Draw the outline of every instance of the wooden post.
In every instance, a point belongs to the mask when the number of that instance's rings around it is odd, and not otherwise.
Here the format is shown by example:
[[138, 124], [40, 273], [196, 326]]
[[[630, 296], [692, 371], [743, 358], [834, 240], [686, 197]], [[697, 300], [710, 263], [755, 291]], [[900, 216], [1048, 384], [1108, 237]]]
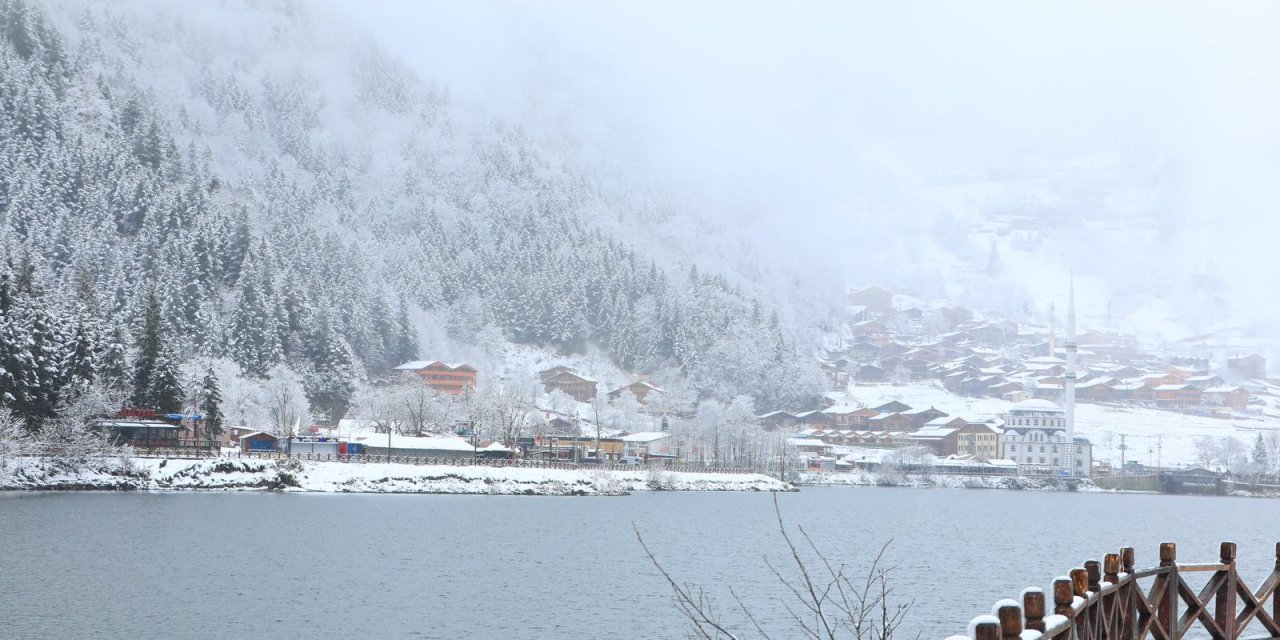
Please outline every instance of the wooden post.
[[1088, 590], [1097, 594], [1101, 589], [1100, 581], [1101, 575], [1101, 563], [1095, 560], [1088, 560], [1084, 565], [1087, 574], [1088, 586]]
[[975, 627], [975, 632], [974, 636], [975, 640], [1002, 640], [1000, 626], [998, 622], [979, 622]]
[[1215, 619], [1223, 634], [1222, 640], [1235, 640], [1236, 635], [1235, 631], [1237, 597], [1236, 544], [1232, 542], [1223, 542], [1220, 546], [1220, 562], [1226, 566], [1222, 573], [1222, 579], [1216, 593], [1214, 611]]
[[1020, 640], [1023, 629], [1021, 608], [1016, 605], [1006, 605], [998, 608], [996, 613], [1000, 623], [1001, 634], [1002, 640]]
[[1119, 554], [1107, 554], [1104, 556], [1103, 569], [1103, 580], [1110, 584], [1116, 584], [1120, 581], [1118, 575], [1121, 569], [1121, 558]]
[[1127, 583], [1122, 587], [1121, 618], [1120, 640], [1135, 640], [1137, 625], [1139, 616], [1136, 598], [1140, 597], [1136, 580], [1133, 576], [1135, 572], [1135, 552], [1133, 547], [1125, 547], [1120, 550], [1121, 564], [1121, 571], [1126, 575]]
[[[1070, 617], [1072, 613], [1071, 605], [1073, 600], [1073, 584], [1072, 580], [1064, 578], [1060, 578], [1055, 580], [1053, 584], [1054, 614]], [[1280, 543], [1277, 546], [1277, 566], [1280, 567]]]
[[1178, 591], [1179, 579], [1176, 563], [1176, 545], [1172, 543], [1162, 543], [1159, 548], [1160, 567], [1165, 568], [1167, 572], [1157, 577], [1157, 589], [1163, 585], [1164, 591], [1163, 598], [1155, 604], [1156, 608], [1156, 618], [1166, 631], [1169, 640], [1177, 640], [1180, 636], [1178, 612], [1178, 604], [1179, 598]]
[[1043, 620], [1045, 613], [1045, 597], [1044, 592], [1038, 589], [1024, 591], [1023, 598], [1023, 608], [1025, 612], [1026, 620], [1025, 629], [1043, 632], [1046, 628]]
[[[1088, 585], [1089, 581], [1087, 569], [1081, 568], [1075, 568], [1070, 573], [1072, 584], [1073, 596], [1085, 599], [1089, 590]], [[1075, 629], [1075, 638], [1093, 638], [1090, 628], [1089, 610], [1087, 606], [1075, 614], [1072, 620], [1072, 625]]]

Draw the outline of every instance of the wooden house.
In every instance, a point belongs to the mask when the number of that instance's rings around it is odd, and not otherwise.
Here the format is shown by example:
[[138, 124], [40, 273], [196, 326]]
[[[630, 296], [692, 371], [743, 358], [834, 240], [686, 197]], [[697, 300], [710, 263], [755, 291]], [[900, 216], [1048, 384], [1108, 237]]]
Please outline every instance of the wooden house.
[[652, 384], [647, 381], [641, 380], [619, 388], [609, 392], [609, 398], [611, 401], [616, 400], [624, 394], [629, 394], [633, 396], [639, 404], [643, 405], [648, 403], [649, 397], [665, 394], [664, 390]]
[[586, 377], [567, 367], [559, 366], [538, 372], [545, 392], [561, 391], [578, 402], [592, 402], [596, 396], [598, 384], [596, 380]]
[[1202, 400], [1202, 390], [1187, 384], [1165, 384], [1157, 386], [1152, 389], [1153, 398], [1158, 406], [1162, 408], [1179, 410], [1186, 409], [1200, 405]]
[[1228, 358], [1227, 363], [1228, 369], [1233, 376], [1244, 378], [1254, 378], [1261, 379], [1266, 377], [1266, 359], [1257, 354], [1250, 354], [1242, 357]]
[[432, 388], [440, 392], [454, 395], [475, 392], [477, 370], [469, 365], [462, 363], [446, 363], [438, 361], [411, 361], [398, 366], [393, 370], [398, 376], [420, 380]]
[[893, 311], [893, 294], [886, 289], [876, 286], [871, 286], [848, 290], [848, 304], [865, 307], [872, 314], [885, 314]]
[[1202, 396], [1204, 404], [1213, 407], [1225, 407], [1237, 411], [1244, 411], [1248, 408], [1249, 394], [1244, 388], [1236, 386], [1219, 386], [1204, 389]]

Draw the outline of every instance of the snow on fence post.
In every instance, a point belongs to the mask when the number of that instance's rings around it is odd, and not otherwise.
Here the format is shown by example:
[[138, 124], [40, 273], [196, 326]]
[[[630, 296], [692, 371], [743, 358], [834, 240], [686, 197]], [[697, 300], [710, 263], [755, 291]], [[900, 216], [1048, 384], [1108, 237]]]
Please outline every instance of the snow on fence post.
[[1167, 586], [1164, 592], [1164, 598], [1156, 606], [1156, 616], [1158, 621], [1169, 634], [1176, 634], [1179, 621], [1177, 612], [1179, 596], [1178, 591], [1179, 579], [1176, 562], [1176, 544], [1168, 542], [1160, 545], [1159, 549], [1160, 567], [1167, 569], [1167, 573], [1158, 576], [1153, 587], [1153, 593], [1159, 593], [1162, 584]]
[[1087, 575], [1088, 583], [1088, 591], [1095, 593], [1099, 593], [1101, 589], [1100, 581], [1101, 577], [1101, 563], [1096, 560], [1090, 559], [1083, 564]]
[[1038, 588], [1031, 588], [1023, 591], [1023, 608], [1026, 618], [1025, 626], [1027, 630], [1031, 630], [1043, 632], [1046, 628], [1043, 619], [1045, 615], [1045, 596], [1043, 591]]
[[1002, 640], [1020, 640], [1023, 629], [1022, 618], [1022, 610], [1014, 600], [1004, 600], [997, 603], [993, 612], [997, 616], [1000, 627]]
[[1215, 602], [1215, 620], [1224, 636], [1229, 640], [1236, 638], [1237, 591], [1236, 554], [1236, 544], [1232, 542], [1222, 542], [1220, 546], [1220, 561], [1225, 567], [1220, 573], [1221, 581], [1214, 598]]
[[973, 619], [970, 624], [971, 636], [974, 640], [1002, 640], [999, 619], [993, 616], [987, 615], [985, 616], [979, 616]]

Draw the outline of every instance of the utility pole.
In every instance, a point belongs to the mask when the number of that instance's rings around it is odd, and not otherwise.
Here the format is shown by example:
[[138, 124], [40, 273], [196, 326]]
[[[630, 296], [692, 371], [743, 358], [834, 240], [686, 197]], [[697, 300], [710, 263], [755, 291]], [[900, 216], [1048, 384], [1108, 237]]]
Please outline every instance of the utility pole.
[[1157, 463], [1156, 464], [1158, 469], [1162, 468], [1162, 434], [1158, 434], [1157, 437], [1157, 447], [1156, 445]]
[[1125, 456], [1127, 448], [1126, 439], [1126, 435], [1121, 433], [1120, 438], [1121, 443], [1119, 447], [1121, 454], [1121, 470], [1124, 471], [1126, 467], [1125, 466]]

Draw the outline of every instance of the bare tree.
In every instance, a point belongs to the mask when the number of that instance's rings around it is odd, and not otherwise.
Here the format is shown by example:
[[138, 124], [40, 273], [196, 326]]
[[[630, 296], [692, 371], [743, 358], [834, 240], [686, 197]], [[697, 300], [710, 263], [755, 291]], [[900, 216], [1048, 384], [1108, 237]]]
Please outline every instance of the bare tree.
[[[891, 589], [888, 578], [893, 568], [884, 566], [884, 557], [891, 541], [882, 546], [865, 575], [853, 576], [845, 564], [834, 565], [802, 527], [796, 526], [803, 544], [797, 544], [785, 526], [775, 494], [774, 506], [778, 527], [789, 553], [785, 566], [779, 566], [766, 557], [764, 561], [782, 587], [783, 595], [778, 599], [789, 614], [791, 627], [778, 637], [794, 637], [798, 631], [801, 637], [813, 640], [891, 640], [915, 601], [895, 605], [890, 603]], [[690, 622], [694, 637], [703, 640], [741, 640], [748, 637], [720, 615], [704, 589], [677, 581], [659, 562], [637, 529], [636, 536], [646, 555], [671, 588], [676, 609]], [[749, 627], [747, 632], [765, 640], [774, 638], [732, 587], [730, 592], [743, 618], [736, 626]]]

